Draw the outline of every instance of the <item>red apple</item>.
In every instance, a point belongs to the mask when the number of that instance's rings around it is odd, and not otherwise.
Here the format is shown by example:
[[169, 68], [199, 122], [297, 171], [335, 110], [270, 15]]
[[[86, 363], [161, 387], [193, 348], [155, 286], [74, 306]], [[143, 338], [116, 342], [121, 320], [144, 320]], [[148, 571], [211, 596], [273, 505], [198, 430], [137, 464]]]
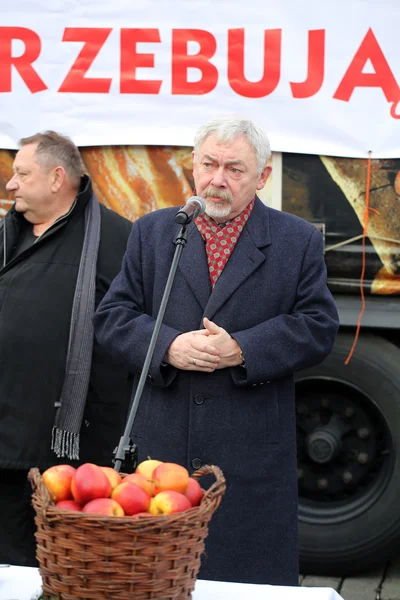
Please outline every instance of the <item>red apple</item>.
[[198, 506], [200, 503], [204, 493], [199, 483], [195, 478], [189, 477], [188, 486], [184, 494], [189, 500], [192, 506]]
[[62, 500], [72, 499], [71, 486], [71, 481], [75, 473], [75, 468], [70, 465], [64, 464], [55, 465], [45, 470], [42, 476], [42, 481], [50, 492], [56, 502]]
[[86, 503], [97, 498], [105, 498], [110, 497], [112, 489], [109, 479], [99, 466], [91, 463], [84, 463], [76, 469], [75, 474], [72, 480], [71, 485], [72, 494], [75, 501], [82, 505], [88, 504]]
[[82, 511], [82, 506], [73, 500], [62, 500], [56, 503], [57, 508], [59, 508], [65, 510]]
[[143, 488], [147, 492], [149, 496], [154, 496], [154, 482], [150, 479], [146, 478], [145, 476], [135, 472], [126, 476], [123, 480], [124, 482], [129, 481]]
[[124, 481], [116, 487], [112, 492], [111, 497], [121, 505], [126, 515], [133, 515], [137, 513], [147, 511], [150, 503], [150, 497], [144, 489], [129, 481]]
[[113, 468], [112, 467], [100, 466], [101, 470], [105, 473], [109, 480], [113, 490], [122, 480], [121, 475]]
[[110, 498], [97, 498], [90, 501], [82, 508], [82, 513], [87, 513], [100, 514], [112, 516], [124, 516], [125, 514], [123, 509], [118, 502]]
[[157, 494], [156, 496], [152, 498], [150, 503], [149, 512], [154, 515], [166, 515], [179, 512], [182, 512], [191, 508], [192, 506], [188, 498], [184, 494], [171, 490], [167, 490]]
[[148, 459], [146, 460], [141, 462], [137, 467], [135, 471], [137, 473], [138, 473], [142, 475], [148, 479], [152, 479], [153, 472], [157, 466], [159, 466], [163, 462], [155, 459]]
[[154, 494], [157, 494], [162, 491], [171, 490], [184, 494], [188, 486], [189, 478], [189, 474], [186, 468], [178, 464], [165, 462], [158, 466], [156, 468], [153, 473], [154, 489]]

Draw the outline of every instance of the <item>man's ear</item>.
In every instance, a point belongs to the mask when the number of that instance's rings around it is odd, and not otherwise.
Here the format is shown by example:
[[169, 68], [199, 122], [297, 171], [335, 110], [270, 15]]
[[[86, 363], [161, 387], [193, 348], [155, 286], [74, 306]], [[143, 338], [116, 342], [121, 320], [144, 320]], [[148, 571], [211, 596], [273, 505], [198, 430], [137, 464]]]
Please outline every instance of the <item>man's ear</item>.
[[260, 176], [257, 184], [256, 189], [259, 190], [263, 189], [270, 175], [272, 170], [272, 166], [268, 165], [267, 165], [262, 172]]
[[51, 175], [51, 183], [52, 191], [57, 193], [62, 186], [65, 180], [66, 175], [65, 170], [62, 166], [57, 166], [52, 170]]

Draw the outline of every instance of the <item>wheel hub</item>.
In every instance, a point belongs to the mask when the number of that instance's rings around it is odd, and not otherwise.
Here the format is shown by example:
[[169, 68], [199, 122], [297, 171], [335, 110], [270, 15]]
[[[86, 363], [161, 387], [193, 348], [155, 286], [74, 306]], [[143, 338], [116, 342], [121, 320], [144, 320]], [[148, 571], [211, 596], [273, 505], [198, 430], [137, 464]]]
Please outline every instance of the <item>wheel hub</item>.
[[330, 462], [337, 454], [340, 448], [340, 441], [333, 432], [327, 429], [315, 430], [311, 435], [308, 436], [307, 447], [308, 454], [311, 460], [317, 463], [322, 464]]
[[300, 501], [323, 503], [326, 506], [333, 502], [347, 501], [363, 493], [372, 483], [380, 469], [382, 453], [379, 440], [382, 439], [378, 422], [360, 400], [356, 399], [356, 394], [346, 395], [337, 390], [319, 388], [315, 384], [296, 387], [297, 436], [298, 446], [298, 480]]

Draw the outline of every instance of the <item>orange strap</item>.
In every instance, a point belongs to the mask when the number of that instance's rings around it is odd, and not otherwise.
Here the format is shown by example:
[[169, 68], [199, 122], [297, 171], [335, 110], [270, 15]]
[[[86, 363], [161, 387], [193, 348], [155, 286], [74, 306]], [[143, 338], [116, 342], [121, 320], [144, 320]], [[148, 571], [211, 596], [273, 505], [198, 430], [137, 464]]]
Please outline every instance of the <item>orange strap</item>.
[[349, 363], [354, 353], [359, 336], [361, 325], [361, 321], [365, 310], [364, 279], [366, 267], [366, 239], [368, 230], [369, 212], [370, 208], [369, 203], [371, 176], [371, 151], [368, 152], [367, 167], [367, 174], [366, 187], [365, 200], [364, 223], [362, 242], [362, 269], [360, 278], [361, 308], [358, 318], [357, 328], [352, 346], [348, 356], [345, 362], [345, 366]]

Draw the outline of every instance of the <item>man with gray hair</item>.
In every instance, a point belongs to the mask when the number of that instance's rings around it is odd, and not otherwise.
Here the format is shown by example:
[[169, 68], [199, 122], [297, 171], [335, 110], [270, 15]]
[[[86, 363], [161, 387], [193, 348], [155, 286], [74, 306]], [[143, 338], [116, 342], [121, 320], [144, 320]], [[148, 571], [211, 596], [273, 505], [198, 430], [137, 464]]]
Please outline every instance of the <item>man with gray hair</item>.
[[113, 363], [93, 340], [92, 318], [94, 310], [120, 268], [131, 227], [130, 222], [99, 204], [93, 192], [90, 179], [84, 174], [79, 150], [71, 140], [55, 132], [50, 131], [22, 139], [14, 161], [14, 174], [6, 186], [16, 202], [0, 223], [0, 544], [0, 562], [28, 566], [36, 565], [35, 553], [33, 511], [30, 504], [32, 490], [27, 479], [28, 470], [34, 466], [44, 470], [53, 464], [92, 462], [111, 465], [113, 451], [123, 429], [129, 402], [131, 384], [127, 370]]
[[[227, 479], [227, 491], [211, 523], [199, 577], [203, 579], [284, 585], [298, 585], [296, 433], [293, 373], [322, 361], [332, 349], [338, 325], [337, 311], [327, 286], [322, 236], [315, 226], [299, 218], [264, 206], [255, 193], [263, 188], [271, 172], [269, 141], [262, 129], [248, 120], [226, 117], [212, 121], [199, 129], [194, 142], [193, 169], [196, 193], [206, 200], [205, 214], [198, 215], [187, 227], [187, 245], [183, 252], [131, 434], [139, 450], [139, 461], [147, 457], [179, 463], [195, 470], [203, 464], [218, 464]], [[123, 266], [94, 316], [96, 338], [134, 374], [137, 385], [172, 261], [179, 228], [174, 222], [175, 208], [148, 213], [134, 224]]]

